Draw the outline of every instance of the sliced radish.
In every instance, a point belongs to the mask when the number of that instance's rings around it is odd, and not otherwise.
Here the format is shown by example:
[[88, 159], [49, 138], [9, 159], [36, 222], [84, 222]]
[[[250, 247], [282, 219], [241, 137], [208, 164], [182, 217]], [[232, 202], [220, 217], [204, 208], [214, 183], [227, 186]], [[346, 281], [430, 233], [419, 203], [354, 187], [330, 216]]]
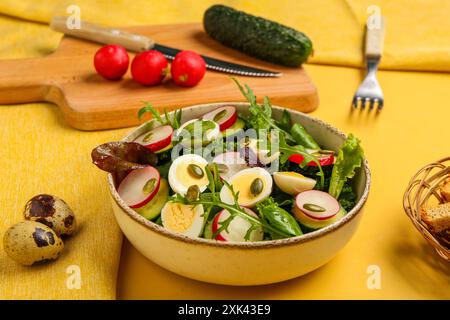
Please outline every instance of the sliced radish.
[[219, 172], [222, 179], [227, 180], [235, 174], [240, 171], [247, 168], [246, 162], [241, 156], [239, 152], [226, 152], [221, 154], [220, 154], [213, 158], [212, 162], [223, 166], [219, 166]]
[[[239, 216], [235, 216], [229, 224], [227, 229], [222, 231], [216, 236], [216, 240], [223, 241], [234, 242], [255, 241], [259, 241], [263, 240], [264, 234], [263, 229], [261, 228], [254, 229], [250, 234], [248, 240], [244, 239], [251, 225], [251, 223], [244, 218]], [[221, 210], [215, 217], [213, 221], [212, 228], [213, 233], [216, 233], [219, 229], [222, 223], [230, 217], [230, 214], [228, 210]], [[253, 216], [258, 217], [252, 210], [242, 207], [248, 214]]]
[[309, 217], [316, 220], [325, 220], [330, 218], [336, 215], [340, 210], [340, 205], [338, 201], [329, 194], [325, 192], [316, 190], [308, 190], [310, 191], [305, 191], [298, 194], [295, 199], [295, 206], [294, 211], [299, 210]]
[[[334, 164], [335, 159], [334, 157], [334, 153], [333, 151], [323, 150], [308, 150], [309, 153], [317, 157], [319, 162], [321, 166], [326, 166]], [[299, 164], [301, 164], [302, 163], [304, 159], [303, 155], [299, 154], [294, 154], [289, 157], [289, 161]], [[317, 166], [317, 162], [311, 161], [306, 165], [309, 166]]]
[[204, 114], [202, 118], [206, 120], [211, 120], [219, 124], [220, 130], [221, 131], [223, 131], [231, 127], [237, 120], [237, 112], [235, 107], [233, 106], [223, 106]]
[[160, 186], [160, 175], [157, 169], [151, 166], [149, 166], [144, 168], [131, 171], [121, 182], [117, 190], [120, 197], [124, 200], [126, 204], [132, 208], [139, 208], [151, 201], [158, 191]]
[[170, 125], [163, 125], [165, 126], [158, 127], [146, 132], [135, 139], [135, 143], [136, 142], [144, 146], [154, 152], [158, 151], [170, 145], [172, 139], [173, 129]]

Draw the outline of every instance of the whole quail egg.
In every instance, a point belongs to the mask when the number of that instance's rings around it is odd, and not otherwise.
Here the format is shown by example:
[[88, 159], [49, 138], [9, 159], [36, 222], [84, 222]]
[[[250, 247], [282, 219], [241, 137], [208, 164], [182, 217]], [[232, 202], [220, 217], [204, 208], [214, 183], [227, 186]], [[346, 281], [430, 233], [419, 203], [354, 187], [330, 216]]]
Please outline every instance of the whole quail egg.
[[35, 196], [26, 203], [24, 211], [24, 216], [26, 220], [35, 221], [44, 224], [52, 229], [60, 236], [73, 234], [76, 230], [76, 222], [74, 213], [68, 205], [61, 198], [51, 195], [45, 194], [41, 194]]
[[57, 259], [63, 251], [64, 245], [62, 241], [55, 232], [44, 224], [33, 221], [23, 221], [9, 228], [6, 232], [3, 239], [4, 250], [9, 257], [20, 264], [27, 265], [31, 265], [45, 262]]

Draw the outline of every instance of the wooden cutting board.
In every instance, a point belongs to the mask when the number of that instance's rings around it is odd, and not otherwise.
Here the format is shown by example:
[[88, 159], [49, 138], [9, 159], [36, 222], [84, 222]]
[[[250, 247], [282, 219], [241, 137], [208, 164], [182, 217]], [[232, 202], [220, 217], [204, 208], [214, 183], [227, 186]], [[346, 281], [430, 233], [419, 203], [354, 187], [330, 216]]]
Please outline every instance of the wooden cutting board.
[[[209, 70], [197, 87], [187, 88], [177, 86], [167, 78], [162, 85], [151, 87], [141, 86], [132, 80], [129, 71], [121, 81], [108, 81], [96, 74], [93, 64], [93, 56], [101, 45], [64, 36], [58, 49], [52, 54], [42, 58], [7, 60], [0, 61], [0, 104], [10, 104], [43, 101], [52, 102], [59, 106], [67, 123], [77, 129], [86, 130], [108, 129], [138, 125], [137, 112], [143, 105], [142, 101], [148, 101], [161, 110], [165, 107], [171, 109], [202, 103], [245, 101], [229, 75]], [[261, 100], [264, 95], [269, 96], [273, 104], [284, 106], [306, 112], [313, 111], [318, 105], [318, 95], [315, 87], [303, 68], [287, 68], [269, 64], [228, 48], [211, 39], [204, 31], [201, 24], [173, 24], [127, 28], [126, 30], [151, 36], [158, 43], [181, 49], [190, 50], [224, 60], [283, 72], [283, 76], [279, 78], [236, 77], [243, 83], [247, 83]]]

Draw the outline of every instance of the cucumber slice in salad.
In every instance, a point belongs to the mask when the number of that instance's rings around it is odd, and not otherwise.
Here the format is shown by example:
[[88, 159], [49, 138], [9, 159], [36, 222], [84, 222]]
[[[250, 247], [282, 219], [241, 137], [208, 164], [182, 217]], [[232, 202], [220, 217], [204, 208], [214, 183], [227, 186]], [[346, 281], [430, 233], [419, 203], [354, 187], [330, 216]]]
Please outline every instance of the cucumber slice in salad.
[[295, 216], [297, 220], [301, 225], [303, 231], [306, 232], [311, 232], [325, 227], [341, 219], [347, 212], [341, 207], [339, 212], [331, 218], [323, 220], [316, 220], [309, 217], [305, 214], [302, 212], [298, 213], [297, 212]]
[[138, 213], [150, 221], [160, 215], [161, 210], [166, 203], [168, 199], [169, 193], [169, 187], [168, 183], [166, 179], [161, 179], [160, 183], [160, 187], [158, 192], [152, 200], [142, 207], [133, 209]]
[[242, 119], [238, 118], [234, 124], [230, 127], [229, 128], [222, 132], [223, 137], [228, 137], [234, 135], [245, 128], [245, 123]]

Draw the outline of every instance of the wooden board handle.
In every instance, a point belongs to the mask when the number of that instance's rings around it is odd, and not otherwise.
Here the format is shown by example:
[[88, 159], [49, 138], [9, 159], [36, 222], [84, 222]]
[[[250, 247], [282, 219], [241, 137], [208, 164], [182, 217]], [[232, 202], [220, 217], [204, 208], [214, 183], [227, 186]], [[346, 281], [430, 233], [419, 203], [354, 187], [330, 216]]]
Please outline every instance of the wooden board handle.
[[149, 37], [137, 34], [127, 32], [117, 29], [104, 27], [83, 21], [80, 22], [80, 28], [69, 28], [67, 25], [67, 17], [61, 16], [56, 16], [52, 18], [50, 25], [53, 30], [75, 37], [105, 44], [115, 44], [120, 45], [129, 50], [138, 52], [151, 49], [154, 45], [154, 41]]
[[46, 98], [51, 87], [50, 83], [48, 79], [52, 79], [51, 59], [41, 58], [37, 58], [33, 59], [22, 59], [0, 60], [0, 104], [9, 104], [34, 102], [47, 100]]
[[366, 30], [366, 36], [365, 51], [366, 57], [381, 57], [383, 51], [384, 37], [385, 30], [384, 17], [380, 16], [376, 18], [375, 17], [373, 23], [368, 23]]

